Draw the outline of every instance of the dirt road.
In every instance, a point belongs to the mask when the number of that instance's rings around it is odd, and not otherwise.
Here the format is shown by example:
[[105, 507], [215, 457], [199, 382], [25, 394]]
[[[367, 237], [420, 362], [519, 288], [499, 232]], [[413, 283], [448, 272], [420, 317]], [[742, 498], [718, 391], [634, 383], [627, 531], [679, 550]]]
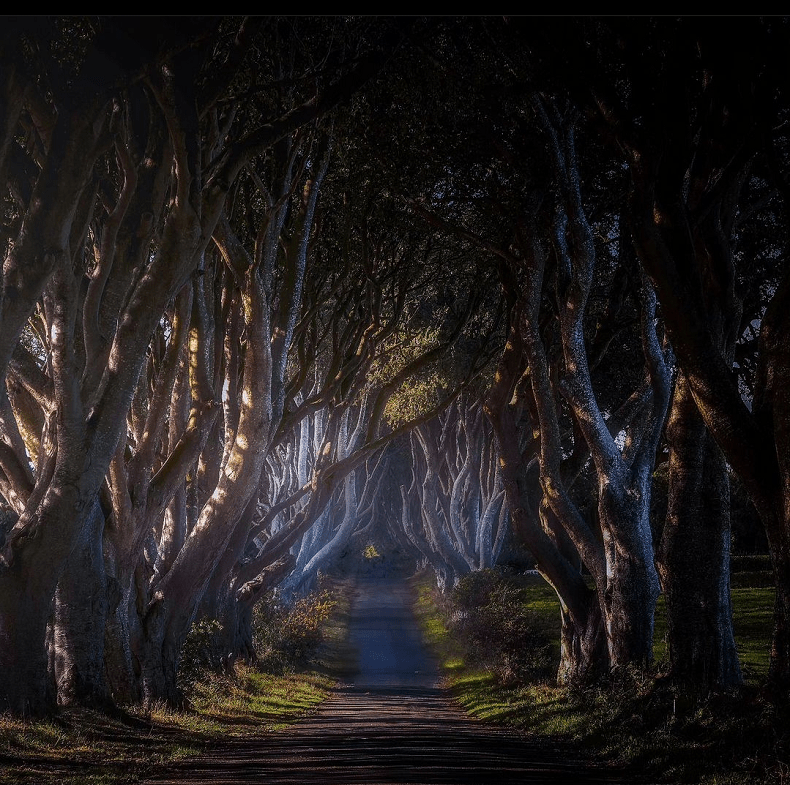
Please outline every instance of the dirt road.
[[614, 777], [610, 771], [584, 764], [566, 750], [529, 743], [515, 734], [467, 718], [440, 687], [437, 667], [421, 642], [418, 626], [413, 616], [408, 584], [399, 580], [369, 579], [358, 582], [350, 620], [351, 641], [358, 649], [358, 671], [351, 681], [341, 686], [319, 711], [285, 730], [266, 737], [233, 742], [217, 754], [184, 763], [167, 776], [152, 781], [152, 785], [240, 785], [245, 782], [272, 785], [404, 785], [526, 785], [530, 783], [573, 783], [577, 785], [634, 781]]

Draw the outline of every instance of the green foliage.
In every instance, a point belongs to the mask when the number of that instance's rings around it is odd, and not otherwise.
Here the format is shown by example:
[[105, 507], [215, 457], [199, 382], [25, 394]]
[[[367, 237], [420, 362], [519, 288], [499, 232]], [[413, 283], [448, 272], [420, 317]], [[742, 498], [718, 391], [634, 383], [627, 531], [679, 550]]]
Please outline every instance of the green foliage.
[[179, 688], [186, 694], [191, 693], [196, 684], [206, 677], [208, 673], [219, 671], [223, 666], [218, 650], [217, 641], [223, 630], [222, 624], [217, 619], [203, 619], [193, 624], [182, 649], [178, 674]]
[[321, 589], [285, 605], [274, 591], [256, 605], [253, 615], [253, 640], [260, 669], [274, 673], [282, 673], [307, 664], [316, 653], [323, 640], [323, 627], [339, 602], [329, 589]]
[[388, 401], [384, 411], [384, 418], [388, 425], [393, 428], [418, 417], [438, 404], [440, 397], [439, 392], [444, 389], [441, 378], [435, 369], [429, 369], [414, 377], [404, 380], [398, 389]]
[[489, 569], [471, 573], [460, 581], [451, 594], [452, 609], [449, 626], [450, 632], [463, 640], [468, 664], [492, 671], [501, 682], [506, 684], [549, 679], [556, 671], [556, 634], [545, 615], [526, 606], [524, 590], [496, 569]]
[[423, 638], [437, 657], [443, 671], [450, 675], [465, 670], [464, 649], [457, 637], [450, 634], [448, 626], [448, 615], [445, 611], [449, 597], [438, 590], [433, 573], [427, 569], [415, 575], [414, 582], [416, 597], [415, 614], [420, 624]]

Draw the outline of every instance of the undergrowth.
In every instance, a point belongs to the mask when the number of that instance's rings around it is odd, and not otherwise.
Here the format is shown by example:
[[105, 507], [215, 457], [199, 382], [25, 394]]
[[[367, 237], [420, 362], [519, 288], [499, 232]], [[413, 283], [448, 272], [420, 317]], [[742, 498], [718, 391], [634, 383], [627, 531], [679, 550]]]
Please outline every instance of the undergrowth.
[[286, 672], [294, 668], [306, 666], [319, 649], [324, 640], [323, 633], [327, 622], [338, 603], [335, 593], [326, 587], [286, 604], [273, 591], [261, 602], [256, 605], [253, 616], [254, 646], [260, 667], [267, 672]]

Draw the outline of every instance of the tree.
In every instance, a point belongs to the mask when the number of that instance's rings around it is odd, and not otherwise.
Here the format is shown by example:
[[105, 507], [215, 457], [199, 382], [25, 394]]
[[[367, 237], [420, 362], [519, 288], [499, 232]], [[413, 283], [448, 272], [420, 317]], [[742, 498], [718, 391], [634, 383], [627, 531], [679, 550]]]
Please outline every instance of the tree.
[[[4, 135], [26, 141], [24, 150], [4, 145], [8, 192], [15, 200], [11, 215], [16, 238], [6, 245], [1, 323], [2, 367], [6, 371], [25, 324], [40, 299], [47, 333], [42, 344], [50, 356], [40, 391], [52, 388], [51, 406], [39, 395], [47, 420], [34, 447], [40, 466], [31, 472], [19, 427], [7, 405], [3, 404], [5, 495], [20, 517], [5, 539], [0, 614], [4, 679], [0, 687], [6, 707], [17, 712], [43, 712], [48, 701], [44, 636], [56, 587], [70, 555], [89, 528], [97, 538], [102, 527], [93, 524], [97, 499], [119, 442], [148, 349], [169, 303], [202, 267], [235, 180], [250, 161], [327, 112], [375, 74], [399, 40], [403, 25], [383, 23], [384, 39], [355, 39], [359, 55], [350, 68], [340, 58], [316, 91], [301, 95], [284, 109], [233, 124], [235, 115], [222, 101], [242, 72], [253, 94], [265, 95], [271, 83], [248, 82], [257, 71], [243, 71], [244, 57], [282, 31], [281, 20], [205, 17], [184, 22], [165, 17], [155, 24], [138, 18], [55, 18], [55, 36], [47, 20], [20, 19], [19, 40], [7, 49], [13, 66], [6, 81]], [[255, 335], [262, 284], [249, 268], [240, 292], [246, 299], [245, 317]], [[239, 434], [262, 427], [258, 413], [241, 412]], [[320, 24], [310, 42], [326, 53]], [[248, 376], [263, 367], [250, 355]], [[101, 182], [97, 166], [100, 160], [110, 174]], [[239, 497], [251, 492], [257, 475]]]
[[[573, 58], [560, 66], [567, 89], [599, 119], [602, 135], [613, 142], [630, 175], [629, 219], [640, 261], [653, 282], [682, 375], [677, 412], [688, 418], [684, 426], [675, 419], [676, 449], [695, 432], [695, 415], [681, 400], [690, 393], [702, 419], [727, 460], [747, 488], [765, 526], [773, 561], [777, 591], [770, 674], [785, 695], [790, 676], [789, 559], [786, 488], [786, 402], [781, 381], [787, 374], [788, 338], [784, 301], [788, 289], [785, 265], [775, 286], [763, 280], [759, 359], [751, 401], [745, 401], [733, 364], [735, 344], [754, 325], [741, 323], [743, 289], [737, 286], [754, 260], [741, 254], [737, 245], [745, 224], [757, 217], [750, 198], [755, 194], [773, 201], [783, 190], [782, 165], [773, 165], [786, 154], [785, 138], [780, 131], [786, 93], [784, 69], [775, 67], [786, 45], [786, 20], [752, 18], [743, 26], [728, 25], [714, 34], [695, 19], [650, 19], [579, 27]], [[698, 623], [684, 624], [690, 594], [700, 596], [688, 564], [677, 573], [686, 586], [673, 598], [671, 614], [682, 628], [677, 644], [702, 652], [711, 636], [725, 643], [709, 663], [703, 655], [677, 667], [682, 675], [727, 684], [734, 676], [729, 635], [720, 623], [727, 614], [727, 577], [724, 565], [708, 570], [709, 580]], [[714, 562], [726, 563], [728, 536], [725, 516], [710, 531]], [[706, 448], [703, 472], [712, 472], [709, 489], [721, 484], [722, 463], [713, 446]], [[778, 209], [767, 221], [785, 223]], [[681, 495], [688, 488], [678, 464]], [[664, 562], [672, 558], [668, 539]], [[635, 41], [651, 41], [647, 50]], [[670, 532], [675, 528], [670, 507]], [[701, 461], [691, 453], [685, 460]]]
[[402, 487], [402, 508], [400, 519], [403, 533], [412, 546], [433, 569], [440, 589], [451, 589], [466, 573], [494, 566], [501, 552], [507, 532], [509, 519], [502, 480], [492, 437], [480, 403], [467, 394], [458, 399], [438, 417], [415, 428], [411, 433], [411, 482], [408, 488]]
[[[45, 422], [37, 440], [38, 467], [32, 473], [16, 421], [4, 405], [5, 475], [11, 480], [6, 495], [19, 516], [4, 545], [2, 582], [3, 680], [0, 690], [6, 707], [18, 712], [37, 713], [45, 708], [48, 692], [44, 635], [55, 591], [69, 555], [90, 527], [95, 534], [96, 497], [126, 413], [126, 405], [147, 344], [146, 326], [153, 325], [187, 270], [182, 254], [154, 260], [132, 286], [114, 334], [103, 346], [90, 342], [90, 335], [80, 336], [79, 316], [87, 306], [86, 325], [90, 333], [97, 304], [80, 289], [85, 263], [84, 248], [97, 185], [92, 169], [113, 139], [110, 123], [113, 107], [111, 98], [138, 78], [147, 64], [145, 50], [112, 21], [95, 30], [87, 20], [64, 21], [54, 43], [62, 45], [65, 36], [76, 35], [86, 51], [76, 63], [59, 53], [47, 53], [47, 22], [27, 27], [22, 43], [41, 57], [41, 82], [36, 86], [30, 74], [25, 101], [15, 120], [32, 128], [26, 162], [13, 172], [11, 182], [20, 182], [16, 239], [8, 245], [4, 266], [2, 368], [7, 370], [23, 327], [41, 298], [41, 314], [45, 328], [42, 345], [49, 354], [45, 370], [31, 360], [26, 364], [48, 377], [37, 389], [50, 392], [49, 404], [40, 396], [38, 404], [44, 404]], [[146, 214], [128, 215], [143, 251], [129, 262], [132, 266], [148, 255], [145, 240], [150, 237], [152, 213], [160, 203], [150, 194]], [[105, 283], [112, 259], [99, 256], [91, 295]], [[115, 203], [114, 221], [127, 211], [129, 187]], [[128, 162], [127, 181], [134, 176], [134, 164]], [[26, 184], [18, 180], [24, 170], [31, 177]], [[54, 103], [48, 103], [43, 90], [46, 84]], [[122, 364], [124, 349], [135, 358]], [[20, 51], [17, 64], [21, 73], [25, 62]], [[115, 251], [109, 244], [98, 252]]]

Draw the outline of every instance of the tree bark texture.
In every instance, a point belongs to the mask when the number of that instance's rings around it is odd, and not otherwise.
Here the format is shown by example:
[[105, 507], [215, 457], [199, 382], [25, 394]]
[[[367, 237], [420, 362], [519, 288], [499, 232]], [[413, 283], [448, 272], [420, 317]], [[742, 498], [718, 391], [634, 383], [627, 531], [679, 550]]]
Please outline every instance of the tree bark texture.
[[730, 544], [729, 511], [729, 482], [724, 458], [700, 416], [685, 377], [681, 374], [677, 381], [667, 431], [670, 446], [668, 504], [658, 560], [667, 609], [669, 658], [672, 678], [701, 690], [733, 687], [743, 682], [734, 638], [729, 574]]
[[105, 625], [108, 605], [107, 588], [102, 549], [102, 535], [104, 527], [104, 515], [97, 500], [89, 517], [89, 523], [79, 543], [68, 559], [65, 570], [58, 584], [55, 596], [53, 627], [53, 653], [58, 706], [82, 705], [103, 708], [109, 703], [104, 664]]

